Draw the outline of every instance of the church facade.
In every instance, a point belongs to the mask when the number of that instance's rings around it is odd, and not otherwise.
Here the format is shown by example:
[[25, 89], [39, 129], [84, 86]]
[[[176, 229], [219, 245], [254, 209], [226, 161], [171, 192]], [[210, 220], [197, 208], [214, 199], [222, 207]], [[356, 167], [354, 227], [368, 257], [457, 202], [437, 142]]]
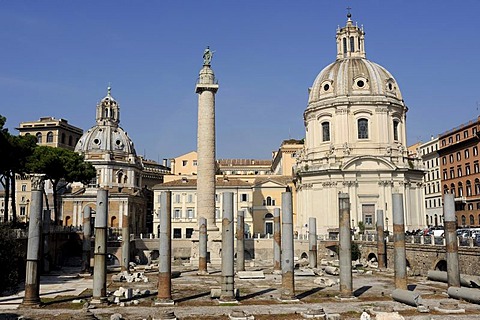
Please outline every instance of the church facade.
[[406, 229], [417, 229], [426, 225], [424, 210], [423, 179], [423, 164], [419, 158], [409, 158], [406, 146], [406, 114], [408, 109], [403, 100], [398, 84], [393, 76], [383, 67], [366, 59], [364, 29], [354, 25], [349, 13], [346, 26], [337, 29], [336, 36], [337, 57], [335, 61], [323, 69], [318, 75], [309, 91], [308, 105], [304, 113], [304, 121], [306, 133], [304, 149], [297, 154], [297, 163], [295, 167], [297, 199], [297, 229], [299, 233], [306, 231], [309, 217], [317, 217], [317, 233], [338, 233], [339, 217], [338, 193], [348, 193], [350, 201], [352, 226], [364, 225], [366, 230], [375, 228], [377, 210], [382, 210], [387, 224], [392, 231], [392, 193], [403, 193]]
[[146, 191], [142, 186], [142, 174], [143, 166], [141, 158], [136, 153], [133, 142], [124, 130], [119, 126], [120, 120], [120, 107], [116, 100], [111, 96], [111, 88], [108, 88], [108, 93], [98, 104], [96, 108], [96, 125], [83, 134], [76, 145], [75, 151], [84, 156], [86, 161], [90, 162], [97, 171], [97, 176], [88, 186], [80, 183], [73, 183], [72, 192], [62, 197], [62, 216], [64, 225], [80, 226], [83, 222], [83, 212], [86, 206], [90, 206], [94, 217], [96, 208], [96, 197], [98, 188], [107, 189], [109, 201], [107, 223], [109, 228], [115, 229], [129, 226], [130, 232], [134, 234], [147, 233], [146, 224], [147, 197], [145, 193]]

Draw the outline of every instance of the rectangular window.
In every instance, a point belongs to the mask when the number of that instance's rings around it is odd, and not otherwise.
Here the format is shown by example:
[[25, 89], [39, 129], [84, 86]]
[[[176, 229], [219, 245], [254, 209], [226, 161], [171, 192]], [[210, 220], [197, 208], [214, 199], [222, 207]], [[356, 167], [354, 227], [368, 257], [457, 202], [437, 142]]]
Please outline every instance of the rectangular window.
[[187, 200], [188, 198], [187, 202], [189, 203], [192, 203], [193, 201], [193, 195], [192, 194], [188, 194]]
[[330, 141], [330, 126], [329, 122], [323, 122], [322, 125], [322, 138], [324, 142], [329, 141]]
[[197, 160], [193, 160], [193, 166], [197, 166], [198, 164]]
[[398, 121], [394, 121], [393, 124], [393, 130], [394, 140], [397, 141], [398, 141], [398, 127], [399, 123]]
[[25, 206], [21, 206], [20, 209], [20, 216], [25, 216], [26, 214], [26, 208]]
[[22, 184], [21, 189], [22, 192], [25, 192], [27, 187], [27, 185], [26, 184]]
[[182, 236], [182, 232], [181, 230], [183, 229], [179, 228], [174, 228], [173, 231], [173, 238], [181, 238]]
[[181, 217], [181, 209], [177, 208], [175, 209], [174, 210], [174, 219], [180, 219]]
[[245, 202], [248, 201], [248, 194], [242, 193], [240, 196], [240, 200], [241, 202]]
[[194, 229], [192, 228], [186, 228], [186, 238], [192, 238], [192, 236]]
[[468, 136], [468, 132], [466, 129], [464, 132], [464, 138], [467, 138]]
[[359, 119], [357, 123], [358, 135], [358, 139], [368, 139], [368, 120], [366, 119]]
[[474, 164], [474, 173], [479, 173], [479, 165], [478, 161], [475, 161]]
[[221, 209], [217, 208], [215, 210], [215, 217], [216, 219], [220, 219], [221, 218], [220, 215], [220, 210]]
[[181, 195], [180, 194], [176, 194], [175, 197], [175, 203], [180, 203], [181, 201]]
[[194, 218], [194, 208], [188, 208], [187, 211], [187, 218], [190, 219]]
[[183, 160], [182, 162], [182, 166], [184, 166], [184, 167], [188, 165], [188, 160]]
[[362, 209], [363, 221], [366, 228], [372, 228], [374, 223], [374, 219], [373, 219], [375, 212], [375, 205], [373, 204], [362, 204]]

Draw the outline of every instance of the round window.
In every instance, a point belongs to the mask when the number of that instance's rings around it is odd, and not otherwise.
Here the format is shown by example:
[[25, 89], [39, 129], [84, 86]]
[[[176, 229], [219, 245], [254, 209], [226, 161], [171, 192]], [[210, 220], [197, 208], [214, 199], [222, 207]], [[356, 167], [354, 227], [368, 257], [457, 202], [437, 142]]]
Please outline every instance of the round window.
[[364, 87], [365, 84], [363, 80], [358, 80], [357, 82], [357, 86], [361, 88]]
[[121, 143], [121, 141], [120, 140], [116, 140], [116, 142], [115, 142], [118, 147]]
[[98, 145], [99, 143], [100, 145], [100, 140], [97, 138], [96, 140], [95, 138], [93, 142]]
[[325, 84], [323, 88], [325, 90], [323, 91], [328, 91], [330, 87], [329, 84]]

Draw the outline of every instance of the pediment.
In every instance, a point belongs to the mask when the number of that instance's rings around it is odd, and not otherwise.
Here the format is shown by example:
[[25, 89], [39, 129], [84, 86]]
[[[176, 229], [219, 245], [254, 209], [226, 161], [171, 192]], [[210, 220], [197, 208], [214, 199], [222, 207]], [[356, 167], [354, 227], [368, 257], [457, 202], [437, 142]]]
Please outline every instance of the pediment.
[[342, 167], [342, 171], [392, 171], [396, 169], [395, 165], [389, 161], [385, 159], [380, 157], [366, 156], [358, 156], [346, 162]]

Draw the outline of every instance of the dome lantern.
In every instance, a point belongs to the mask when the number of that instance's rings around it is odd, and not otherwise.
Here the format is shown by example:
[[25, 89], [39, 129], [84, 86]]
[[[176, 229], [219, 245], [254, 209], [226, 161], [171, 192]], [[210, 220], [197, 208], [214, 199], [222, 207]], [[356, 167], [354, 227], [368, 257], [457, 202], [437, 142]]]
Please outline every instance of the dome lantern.
[[350, 11], [348, 12], [346, 26], [338, 29], [336, 34], [337, 50], [337, 60], [340, 59], [350, 58], [353, 57], [366, 58], [364, 43], [364, 37], [365, 33], [362, 26], [362, 29], [352, 23]]
[[120, 109], [119, 105], [116, 101], [111, 94], [111, 89], [110, 85], [107, 89], [107, 95], [98, 103], [96, 113], [96, 118], [97, 124], [102, 125], [111, 125], [117, 127], [120, 122]]

